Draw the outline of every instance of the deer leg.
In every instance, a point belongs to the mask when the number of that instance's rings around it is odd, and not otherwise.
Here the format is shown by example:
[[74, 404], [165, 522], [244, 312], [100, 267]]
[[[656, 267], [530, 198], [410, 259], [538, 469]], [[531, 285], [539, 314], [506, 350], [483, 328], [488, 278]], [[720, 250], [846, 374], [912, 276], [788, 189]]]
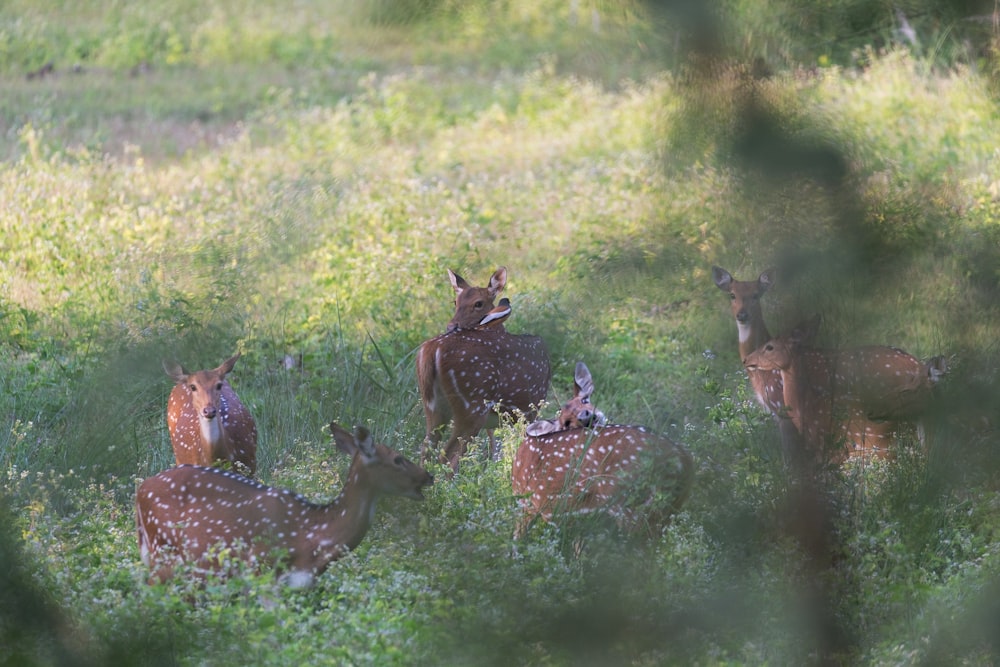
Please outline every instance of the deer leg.
[[485, 425], [489, 442], [489, 448], [488, 457], [490, 461], [495, 462], [500, 461], [500, 453], [499, 446], [495, 437], [495, 430], [499, 425], [499, 416], [495, 413], [491, 412], [488, 416]]
[[489, 460], [493, 462], [499, 461], [500, 457], [499, 447], [495, 438], [495, 429], [488, 429], [487, 434], [489, 442]]
[[460, 459], [467, 449], [467, 443], [483, 429], [487, 421], [487, 415], [468, 414], [468, 415], [456, 416], [452, 433], [444, 449], [443, 458], [451, 467], [454, 473], [457, 473]]
[[895, 441], [894, 434], [896, 427], [895, 422], [886, 421], [884, 422], [867, 422], [864, 429], [865, 450], [873, 457], [883, 459], [891, 459], [895, 458], [895, 451], [893, 446]]
[[808, 447], [805, 440], [791, 418], [777, 416], [776, 420], [778, 425], [783, 458], [786, 467], [799, 473], [809, 460]]
[[425, 438], [422, 444], [421, 449], [420, 461], [421, 465], [425, 465], [431, 452], [437, 449], [442, 438], [442, 434], [451, 416], [442, 409], [435, 409], [426, 405], [424, 405], [426, 427]]

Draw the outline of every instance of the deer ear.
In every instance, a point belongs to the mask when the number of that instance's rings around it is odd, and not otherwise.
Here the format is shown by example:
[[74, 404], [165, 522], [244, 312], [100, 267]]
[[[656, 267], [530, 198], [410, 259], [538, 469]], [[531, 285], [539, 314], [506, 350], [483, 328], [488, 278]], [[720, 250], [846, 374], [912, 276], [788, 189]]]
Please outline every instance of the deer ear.
[[459, 294], [465, 289], [469, 287], [468, 283], [459, 275], [450, 269], [448, 269], [449, 280], [457, 295]]
[[769, 268], [760, 274], [758, 280], [758, 284], [761, 289], [761, 294], [775, 283], [775, 268]]
[[364, 426], [356, 425], [354, 432], [354, 439], [364, 457], [368, 459], [372, 459], [376, 457], [375, 445], [372, 437], [370, 433]]
[[733, 280], [731, 274], [723, 268], [716, 266], [712, 266], [712, 272], [713, 280], [719, 289], [724, 291], [728, 291]]
[[505, 288], [507, 277], [507, 271], [506, 267], [500, 266], [491, 277], [487, 290], [491, 297], [494, 297]]
[[795, 326], [788, 336], [790, 342], [796, 346], [808, 345], [814, 340], [818, 332], [822, 319], [821, 314], [816, 314], [810, 318], [801, 322]]
[[164, 359], [161, 363], [164, 370], [167, 375], [172, 378], [175, 382], [180, 383], [185, 382], [188, 375], [187, 371], [182, 366], [175, 362]]
[[536, 437], [549, 434], [559, 430], [559, 424], [557, 420], [539, 420], [529, 424], [526, 428], [526, 434], [533, 437]]
[[228, 374], [232, 371], [236, 362], [240, 357], [242, 353], [238, 352], [234, 355], [228, 359], [219, 366], [215, 371], [219, 373], [224, 376]]
[[330, 423], [330, 429], [338, 449], [352, 457], [358, 450], [358, 445], [353, 434], [335, 423]]
[[581, 361], [576, 364], [574, 377], [575, 391], [575, 396], [585, 399], [589, 399], [593, 392], [594, 387], [591, 375], [587, 366]]

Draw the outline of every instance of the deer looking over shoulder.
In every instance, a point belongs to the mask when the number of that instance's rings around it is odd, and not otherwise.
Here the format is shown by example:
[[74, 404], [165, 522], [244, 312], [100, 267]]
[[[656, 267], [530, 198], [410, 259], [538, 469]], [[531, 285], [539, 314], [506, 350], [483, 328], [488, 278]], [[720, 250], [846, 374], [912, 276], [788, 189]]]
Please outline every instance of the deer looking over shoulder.
[[[521, 497], [522, 514], [514, 536], [521, 537], [535, 516], [539, 516], [548, 522], [561, 513], [586, 513], [599, 510], [607, 511], [626, 527], [635, 527], [641, 516], [651, 525], [664, 525], [683, 505], [691, 491], [694, 475], [694, 461], [686, 449], [639, 426], [605, 425], [604, 415], [589, 402], [594, 388], [589, 370], [583, 362], [577, 362], [574, 379], [575, 396], [564, 405], [557, 419], [536, 421], [528, 426], [525, 439], [517, 451], [512, 466], [512, 485], [514, 494]], [[654, 506], [654, 498], [668, 499], [667, 507]]]
[[353, 458], [341, 495], [328, 505], [317, 505], [288, 490], [269, 487], [229, 471], [185, 464], [162, 472], [143, 481], [136, 494], [136, 521], [141, 558], [151, 570], [150, 582], [169, 580], [180, 563], [194, 564], [196, 577], [210, 570], [226, 574], [225, 553], [256, 566], [276, 566], [283, 582], [292, 587], [308, 587], [333, 562], [360, 544], [374, 519], [375, 503], [380, 496], [394, 495], [423, 500], [422, 488], [433, 484], [433, 476], [389, 447], [374, 443], [367, 429], [356, 427], [353, 434], [334, 423], [329, 426], [338, 448]]
[[[548, 390], [550, 370], [547, 348], [540, 337], [528, 335], [512, 335], [505, 330], [504, 321], [510, 313], [509, 302], [494, 306], [494, 299], [506, 286], [507, 270], [501, 266], [492, 276], [487, 287], [473, 287], [450, 269], [448, 274], [456, 295], [454, 316], [447, 326], [447, 332], [423, 343], [417, 351], [416, 360], [417, 381], [425, 413], [426, 434], [421, 457], [425, 461], [429, 450], [436, 447], [442, 438], [442, 431], [449, 421], [453, 422], [452, 432], [444, 447], [443, 458], [456, 473], [469, 440], [484, 428], [495, 426], [496, 412], [507, 413], [520, 412], [533, 419]], [[495, 448], [491, 437], [491, 450]]]
[[797, 327], [789, 334], [772, 339], [746, 357], [744, 364], [748, 369], [778, 371], [782, 376], [783, 400], [790, 417], [816, 456], [834, 446], [832, 460], [839, 461], [849, 455], [891, 458], [897, 422], [917, 419], [927, 408], [932, 398], [933, 387], [946, 369], [943, 358], [936, 357], [926, 364], [897, 348], [874, 346], [842, 350], [816, 350], [806, 347], [805, 342], [814, 337], [819, 324], [818, 317]]
[[168, 399], [167, 422], [176, 463], [209, 466], [221, 461], [233, 463], [241, 471], [253, 477], [256, 470], [257, 429], [253, 417], [239, 399], [226, 379], [240, 356], [238, 352], [215, 369], [189, 372], [178, 364], [164, 360], [163, 369], [176, 383]]

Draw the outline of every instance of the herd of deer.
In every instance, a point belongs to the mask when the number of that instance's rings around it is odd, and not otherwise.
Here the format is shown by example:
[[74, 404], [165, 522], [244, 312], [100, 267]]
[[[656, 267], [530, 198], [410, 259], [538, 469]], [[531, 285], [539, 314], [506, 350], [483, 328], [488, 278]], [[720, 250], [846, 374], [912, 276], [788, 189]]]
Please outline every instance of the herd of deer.
[[[143, 480], [136, 493], [136, 518], [141, 559], [151, 570], [150, 581], [167, 581], [181, 563], [190, 565], [198, 577], [208, 571], [226, 572], [232, 556], [255, 567], [278, 567], [283, 582], [293, 587], [307, 587], [335, 560], [359, 544], [370, 527], [378, 496], [394, 495], [422, 499], [422, 489], [434, 482], [432, 475], [391, 448], [374, 442], [370, 433], [360, 425], [351, 432], [332, 422], [330, 429], [337, 447], [353, 459], [341, 493], [328, 505], [315, 504], [294, 493], [255, 482], [257, 435], [255, 422], [226, 379], [240, 355], [236, 354], [216, 368], [191, 373], [174, 363], [164, 362], [164, 370], [176, 383], [168, 399], [167, 421], [177, 466]], [[884, 347], [833, 350], [808, 347], [817, 323], [802, 324], [789, 334], [772, 339], [762, 319], [760, 298], [773, 282], [773, 271], [764, 271], [756, 281], [736, 281], [726, 270], [714, 267], [714, 283], [730, 295], [739, 335], [739, 350], [757, 399], [778, 421], [786, 454], [797, 461], [842, 460], [851, 455], [891, 456], [891, 443], [899, 423], [919, 420], [931, 401], [931, 390], [946, 368], [942, 357], [925, 363], [896, 348]], [[522, 511], [514, 536], [521, 537], [536, 516], [548, 521], [568, 513], [606, 512], [630, 529], [643, 521], [662, 526], [684, 504], [694, 484], [694, 460], [685, 448], [640, 426], [611, 424], [590, 402], [594, 387], [587, 365], [578, 361], [574, 376], [575, 393], [555, 419], [531, 422], [512, 462], [512, 488]], [[509, 334], [503, 324], [512, 311], [509, 299], [495, 300], [506, 284], [507, 271], [501, 266], [485, 287], [473, 287], [452, 271], [447, 272], [456, 295], [455, 312], [444, 333], [421, 344], [416, 356], [416, 377], [427, 423], [421, 462], [434, 455], [449, 421], [453, 429], [439, 457], [455, 473], [470, 441], [482, 430], [495, 428], [499, 414], [520, 414], [533, 421], [548, 392], [551, 374], [547, 350], [541, 337]], [[498, 454], [490, 429], [491, 456]]]

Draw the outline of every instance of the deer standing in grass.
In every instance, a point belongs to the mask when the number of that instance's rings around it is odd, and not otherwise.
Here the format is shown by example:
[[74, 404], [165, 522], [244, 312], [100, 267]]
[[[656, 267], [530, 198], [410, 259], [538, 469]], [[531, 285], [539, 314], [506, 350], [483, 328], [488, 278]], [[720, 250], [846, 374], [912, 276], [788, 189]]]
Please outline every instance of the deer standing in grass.
[[937, 357], [925, 363], [898, 349], [880, 346], [873, 346], [844, 350], [816, 350], [806, 347], [806, 342], [814, 337], [819, 324], [819, 317], [797, 327], [789, 334], [772, 339], [747, 356], [744, 363], [748, 370], [780, 372], [782, 380], [784, 404], [789, 416], [816, 457], [832, 451], [832, 460], [839, 462], [848, 456], [892, 458], [897, 420], [917, 419], [928, 407], [934, 385], [945, 370], [943, 358]]
[[[850, 440], [864, 448], [873, 443], [888, 443], [898, 421], [914, 421], [926, 411], [932, 399], [931, 389], [946, 369], [944, 357], [936, 357], [926, 363], [897, 348], [880, 346], [839, 349], [816, 349], [808, 347], [808, 336], [814, 336], [818, 327], [804, 327], [797, 331], [794, 346], [801, 357], [798, 362], [799, 375], [816, 384], [818, 393], [850, 395], [851, 414], [835, 417], [849, 425], [846, 432], [854, 434]], [[760, 298], [774, 283], [774, 269], [762, 272], [756, 281], [737, 281], [724, 269], [713, 266], [713, 279], [716, 285], [730, 296], [732, 311], [738, 328], [740, 357], [744, 360], [772, 339], [763, 319]], [[749, 380], [759, 403], [775, 416], [779, 424], [786, 460], [795, 460], [809, 439], [790, 417], [783, 381], [784, 374], [774, 365], [745, 364]]]
[[[639, 522], [640, 512], [651, 525], [664, 525], [683, 505], [690, 493], [694, 476], [694, 461], [686, 449], [639, 426], [604, 425], [605, 417], [590, 402], [594, 387], [589, 370], [583, 362], [577, 362], [574, 378], [574, 397], [563, 406], [558, 419], [536, 421], [528, 426], [525, 439], [516, 453], [512, 466], [512, 484], [514, 495], [519, 496], [522, 513], [514, 536], [521, 537], [535, 516], [539, 516], [548, 521], [562, 513], [577, 514], [603, 510], [615, 517], [623, 526], [633, 527]], [[667, 507], [658, 506], [664, 499], [668, 501]]]
[[163, 361], [164, 370], [176, 383], [168, 399], [167, 420], [176, 463], [209, 466], [219, 462], [230, 462], [239, 471], [254, 476], [256, 469], [257, 429], [253, 417], [239, 399], [226, 379], [240, 356], [239, 352], [214, 369], [189, 372], [177, 363]]
[[[441, 457], [456, 472], [469, 440], [483, 429], [496, 426], [496, 413], [524, 413], [529, 420], [535, 417], [538, 405], [545, 399], [550, 381], [550, 367], [547, 349], [541, 337], [526, 335], [512, 335], [505, 330], [504, 321], [510, 313], [509, 301], [494, 307], [494, 299], [506, 286], [507, 270], [500, 266], [485, 287], [472, 287], [460, 276], [449, 269], [449, 277], [456, 294], [454, 315], [445, 333], [422, 343], [416, 354], [416, 375], [425, 415], [426, 433], [420, 460], [425, 461], [429, 451], [440, 443], [443, 429], [449, 421], [453, 422], [452, 431]], [[491, 456], [495, 456], [496, 445], [490, 433]]]
[[433, 476], [391, 448], [374, 442], [369, 432], [359, 425], [353, 434], [334, 423], [329, 425], [338, 449], [353, 457], [347, 479], [339, 496], [330, 504], [318, 505], [291, 491], [270, 487], [231, 472], [215, 468], [187, 465], [171, 468], [141, 482], [136, 495], [136, 519], [141, 560], [151, 569], [151, 583], [168, 581], [180, 563], [193, 564], [198, 577], [209, 571], [226, 572], [225, 553], [256, 566], [276, 566], [282, 581], [291, 587], [308, 587], [333, 562], [358, 546], [374, 520], [376, 500], [381, 496], [394, 495], [423, 500], [422, 488], [433, 484]]

